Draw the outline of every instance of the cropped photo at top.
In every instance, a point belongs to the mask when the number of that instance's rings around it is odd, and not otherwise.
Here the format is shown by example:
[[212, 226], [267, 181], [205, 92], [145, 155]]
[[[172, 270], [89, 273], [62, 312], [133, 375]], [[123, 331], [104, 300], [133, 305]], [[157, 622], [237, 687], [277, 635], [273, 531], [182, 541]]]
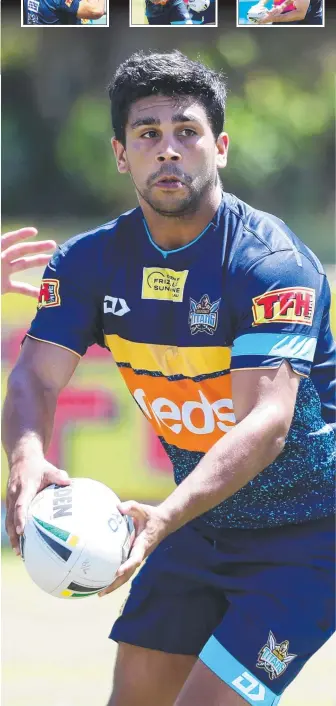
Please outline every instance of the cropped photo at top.
[[272, 26], [324, 26], [324, 4], [323, 0], [260, 0], [255, 4], [253, 0], [237, 0], [237, 26], [257, 26], [261, 25]]
[[105, 0], [22, 0], [22, 26], [34, 26], [38, 25], [49, 26], [76, 26], [87, 25], [91, 26], [98, 25], [108, 26], [108, 2]]
[[208, 25], [217, 26], [217, 0], [131, 0], [131, 26], [146, 26], [150, 25], [163, 26], [194, 25], [199, 26]]

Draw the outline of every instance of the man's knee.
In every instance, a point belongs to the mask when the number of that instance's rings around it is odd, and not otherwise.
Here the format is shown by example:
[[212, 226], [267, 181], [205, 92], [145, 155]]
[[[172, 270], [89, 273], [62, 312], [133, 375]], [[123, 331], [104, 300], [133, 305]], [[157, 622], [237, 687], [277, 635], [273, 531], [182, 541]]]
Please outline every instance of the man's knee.
[[196, 657], [185, 655], [175, 655], [122, 643], [119, 644], [114, 675], [113, 691], [107, 706], [173, 706], [178, 694], [187, 678], [196, 660]]

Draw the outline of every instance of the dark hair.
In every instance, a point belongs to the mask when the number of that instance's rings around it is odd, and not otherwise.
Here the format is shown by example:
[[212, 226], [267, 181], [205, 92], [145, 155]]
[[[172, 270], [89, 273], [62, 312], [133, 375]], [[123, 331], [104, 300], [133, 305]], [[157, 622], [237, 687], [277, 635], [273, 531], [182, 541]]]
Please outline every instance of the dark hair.
[[151, 53], [137, 52], [119, 66], [109, 88], [109, 94], [111, 102], [111, 109], [112, 123], [116, 139], [125, 145], [125, 133], [130, 107], [138, 99], [156, 94], [170, 97], [186, 95], [192, 95], [203, 105], [212, 128], [213, 133], [216, 139], [223, 129], [226, 92], [225, 80], [223, 75], [205, 66], [201, 62], [193, 61], [179, 51], [175, 50], [167, 53]]

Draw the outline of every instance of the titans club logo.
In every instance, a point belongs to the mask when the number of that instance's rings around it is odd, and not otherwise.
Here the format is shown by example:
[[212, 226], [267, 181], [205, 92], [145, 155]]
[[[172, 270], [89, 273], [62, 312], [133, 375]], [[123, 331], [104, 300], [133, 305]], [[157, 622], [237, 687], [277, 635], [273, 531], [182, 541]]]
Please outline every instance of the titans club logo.
[[191, 298], [190, 299], [189, 324], [190, 330], [192, 335], [204, 332], [208, 334], [213, 335], [217, 328], [218, 322], [218, 312], [220, 303], [220, 299], [211, 304], [210, 297], [206, 294], [201, 297], [199, 303]]

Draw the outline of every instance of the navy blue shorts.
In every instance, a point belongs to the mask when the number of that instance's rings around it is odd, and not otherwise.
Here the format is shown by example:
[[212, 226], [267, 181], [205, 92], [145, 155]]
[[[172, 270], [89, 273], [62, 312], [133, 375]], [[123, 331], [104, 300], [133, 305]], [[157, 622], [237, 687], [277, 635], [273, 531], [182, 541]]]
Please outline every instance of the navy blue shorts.
[[335, 545], [334, 517], [296, 525], [256, 530], [214, 529], [205, 527], [199, 520], [192, 522], [164, 540], [147, 560], [131, 585], [130, 593], [121, 616], [115, 622], [110, 637], [114, 640], [170, 653], [197, 655], [217, 675], [251, 704], [259, 701], [265, 706], [276, 705], [282, 692], [295, 677], [307, 661], [332, 634], [334, 623], [334, 567]]

